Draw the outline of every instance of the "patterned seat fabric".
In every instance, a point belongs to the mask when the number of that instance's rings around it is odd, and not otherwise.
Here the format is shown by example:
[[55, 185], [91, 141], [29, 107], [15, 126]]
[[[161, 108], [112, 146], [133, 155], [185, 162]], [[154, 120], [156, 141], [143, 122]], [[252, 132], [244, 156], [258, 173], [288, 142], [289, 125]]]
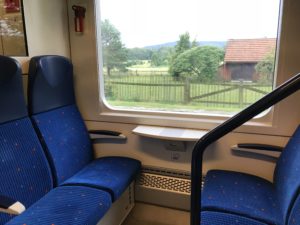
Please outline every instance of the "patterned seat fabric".
[[300, 185], [300, 127], [298, 127], [283, 151], [277, 163], [274, 173], [274, 179], [273, 183], [251, 175], [228, 171], [212, 171], [208, 172], [202, 196], [202, 208], [208, 210], [221, 211], [241, 215], [250, 218], [254, 218], [272, 224], [298, 224], [299, 210], [299, 204], [296, 200], [299, 195]]
[[298, 196], [292, 209], [288, 220], [288, 225], [300, 225], [300, 196]]
[[299, 194], [300, 186], [300, 163], [299, 165], [300, 159], [300, 125], [294, 133], [290, 139], [284, 150], [281, 155], [277, 163], [274, 174], [274, 180], [273, 182], [275, 186], [276, 191], [276, 195], [281, 206], [281, 213], [285, 222], [287, 223], [289, 217], [292, 209], [297, 198]]
[[282, 224], [279, 207], [275, 193], [275, 189], [271, 183], [263, 179], [258, 177], [236, 172], [216, 170], [213, 170], [208, 172], [205, 179], [205, 183], [202, 195], [202, 209], [206, 210], [232, 213], [250, 218], [259, 219], [260, 221], [264, 221], [269, 224]]
[[[29, 118], [24, 119], [18, 120], [0, 125], [0, 172], [1, 170], [0, 177], [1, 182], [0, 187], [0, 193], [13, 198], [24, 204], [26, 208], [41, 198], [52, 189], [52, 183], [51, 172], [47, 161]], [[3, 224], [9, 220], [12, 216], [0, 213], [0, 224]]]
[[79, 171], [89, 163], [92, 159], [91, 142], [90, 144], [88, 133], [75, 104], [47, 112], [38, 114], [33, 116], [32, 117], [35, 124], [42, 137], [44, 148], [46, 149], [48, 158], [50, 162], [56, 182], [59, 185]]
[[[45, 148], [50, 162], [55, 181], [57, 185], [66, 184], [84, 185], [107, 190], [112, 194], [113, 200], [117, 200], [127, 186], [134, 178], [141, 166], [140, 162], [136, 160], [122, 157], [99, 160], [92, 162], [93, 152], [88, 133], [84, 123], [76, 106], [73, 85], [73, 72], [72, 65], [68, 59], [60, 56], [40, 56], [31, 58], [29, 73], [29, 86], [28, 90], [29, 100], [29, 110], [40, 137]], [[103, 171], [103, 167], [112, 172], [111, 179], [107, 179], [108, 175]], [[71, 176], [72, 178], [66, 182]]]
[[236, 215], [225, 213], [217, 212], [203, 211], [201, 214], [201, 225], [269, 225], [265, 223], [264, 223], [251, 219]]
[[111, 197], [107, 192], [87, 187], [58, 187], [53, 190], [19, 216], [10, 221], [7, 225], [21, 225], [25, 224], [32, 225], [49, 225], [53, 224], [58, 225], [95, 225], [103, 216], [107, 212], [111, 205]]
[[[78, 173], [64, 182], [63, 185], [83, 185], [102, 189], [107, 191], [111, 194], [113, 201], [119, 198], [120, 196], [125, 190], [129, 185], [136, 175], [140, 168], [140, 163], [136, 160], [130, 158], [120, 157], [104, 157], [95, 160], [89, 164], [83, 169]], [[124, 176], [121, 175], [125, 172]]]
[[[20, 65], [14, 60], [4, 56], [0, 56], [0, 132], [0, 194], [4, 195], [19, 201], [28, 207], [45, 195], [53, 187], [51, 173], [48, 163], [43, 150], [39, 142], [38, 138], [28, 117], [23, 92], [23, 88]], [[0, 212], [0, 224], [2, 225], [14, 217]]]

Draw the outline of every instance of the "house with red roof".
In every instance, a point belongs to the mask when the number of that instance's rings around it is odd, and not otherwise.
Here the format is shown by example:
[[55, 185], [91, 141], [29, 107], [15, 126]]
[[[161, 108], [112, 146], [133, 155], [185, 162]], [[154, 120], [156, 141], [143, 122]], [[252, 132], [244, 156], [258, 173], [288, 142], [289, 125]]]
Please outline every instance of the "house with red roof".
[[256, 73], [255, 67], [257, 63], [261, 61], [276, 48], [276, 38], [262, 38], [260, 39], [230, 39], [227, 43], [225, 54], [224, 63], [220, 69], [220, 73], [221, 77], [225, 80], [241, 80], [254, 81], [259, 78], [259, 74]]

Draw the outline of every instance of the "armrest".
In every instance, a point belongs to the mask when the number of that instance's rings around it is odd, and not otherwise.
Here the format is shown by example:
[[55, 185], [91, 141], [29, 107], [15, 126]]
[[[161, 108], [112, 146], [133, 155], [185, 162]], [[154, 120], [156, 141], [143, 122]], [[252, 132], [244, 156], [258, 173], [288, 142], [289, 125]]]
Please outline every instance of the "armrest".
[[246, 157], [259, 157], [259, 159], [264, 159], [265, 161], [276, 162], [280, 155], [283, 149], [283, 147], [271, 145], [252, 143], [239, 143], [239, 144], [232, 146], [231, 149], [233, 153], [239, 156]]
[[247, 149], [260, 150], [269, 151], [278, 152], [282, 152], [283, 148], [284, 147], [278, 146], [264, 144], [252, 143], [239, 143], [238, 145], [237, 143], [237, 148], [242, 149]]
[[25, 207], [23, 204], [11, 198], [6, 196], [0, 195], [0, 212], [3, 212], [9, 214], [18, 215], [25, 211], [26, 208]]
[[108, 139], [117, 139], [126, 140], [127, 138], [126, 136], [119, 132], [107, 130], [90, 130], [89, 132], [91, 140]]

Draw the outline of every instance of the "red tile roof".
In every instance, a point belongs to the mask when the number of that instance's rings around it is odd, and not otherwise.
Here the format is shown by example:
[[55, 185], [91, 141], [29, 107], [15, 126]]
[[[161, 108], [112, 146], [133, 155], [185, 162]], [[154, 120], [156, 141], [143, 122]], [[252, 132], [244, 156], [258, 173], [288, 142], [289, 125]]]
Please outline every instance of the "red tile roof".
[[272, 49], [275, 49], [276, 43], [276, 38], [263, 38], [259, 39], [230, 39], [227, 43], [225, 55], [225, 60], [224, 58], [225, 63], [234, 62], [258, 62], [262, 60]]

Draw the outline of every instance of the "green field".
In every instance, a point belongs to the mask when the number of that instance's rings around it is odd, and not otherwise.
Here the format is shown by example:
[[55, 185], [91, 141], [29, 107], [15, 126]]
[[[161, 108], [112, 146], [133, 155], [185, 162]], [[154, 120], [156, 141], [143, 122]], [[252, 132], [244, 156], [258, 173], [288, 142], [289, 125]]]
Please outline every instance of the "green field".
[[132, 66], [127, 68], [129, 71], [137, 71], [135, 70], [142, 71], [159, 71], [168, 72], [169, 68], [168, 66], [154, 67], [151, 66], [151, 61], [144, 60], [143, 63], [135, 65]]

